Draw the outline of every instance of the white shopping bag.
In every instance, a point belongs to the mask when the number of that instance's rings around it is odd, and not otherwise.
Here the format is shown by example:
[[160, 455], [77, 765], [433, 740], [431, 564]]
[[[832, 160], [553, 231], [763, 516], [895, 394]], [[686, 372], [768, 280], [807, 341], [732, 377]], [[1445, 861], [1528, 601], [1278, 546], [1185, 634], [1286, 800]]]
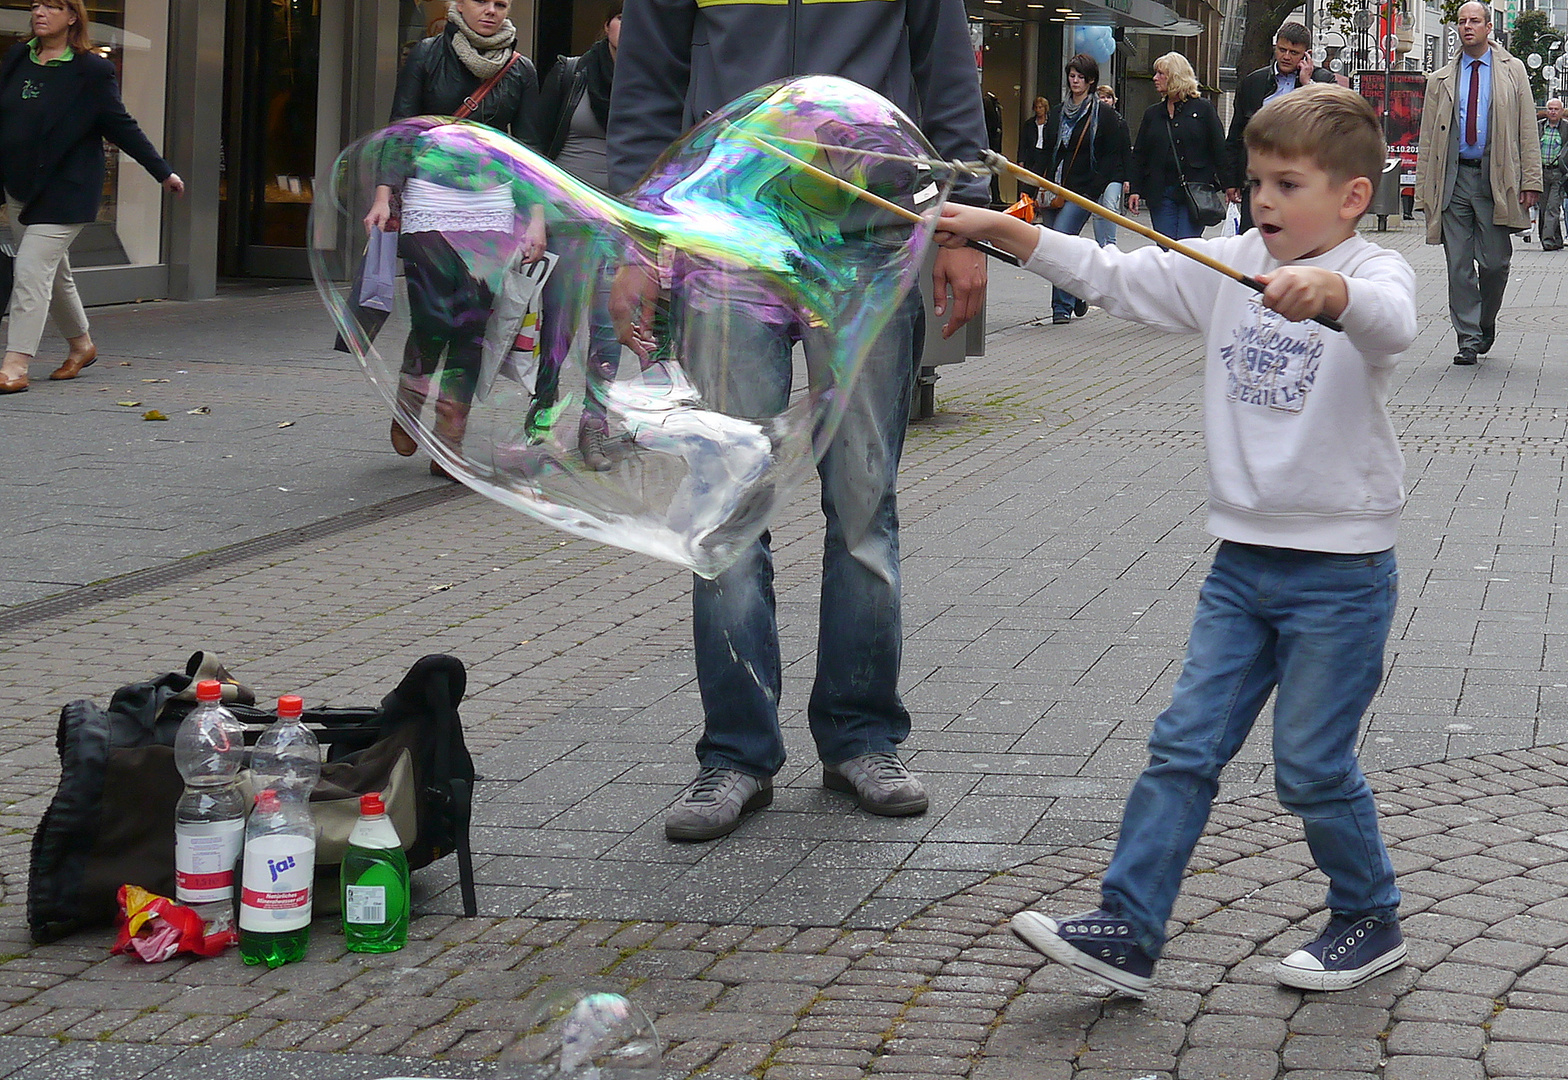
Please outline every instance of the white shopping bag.
[[523, 262], [520, 256], [506, 271], [486, 328], [480, 373], [476, 389], [476, 399], [488, 397], [498, 375], [520, 382], [532, 394], [538, 365], [543, 294], [544, 286], [560, 257], [547, 251], [539, 260], [531, 264]]
[[1226, 217], [1222, 227], [1221, 236], [1227, 237], [1239, 235], [1241, 222], [1240, 211], [1240, 204], [1232, 203], [1227, 208]]

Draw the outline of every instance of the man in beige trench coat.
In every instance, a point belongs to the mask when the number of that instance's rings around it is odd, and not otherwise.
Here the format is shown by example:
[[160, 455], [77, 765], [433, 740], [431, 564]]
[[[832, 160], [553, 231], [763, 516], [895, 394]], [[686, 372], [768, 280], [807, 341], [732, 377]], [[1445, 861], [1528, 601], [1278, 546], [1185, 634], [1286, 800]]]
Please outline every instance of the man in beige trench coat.
[[1492, 346], [1509, 271], [1513, 233], [1529, 229], [1529, 212], [1544, 187], [1533, 97], [1524, 64], [1491, 41], [1490, 11], [1485, 5], [1471, 0], [1458, 9], [1461, 55], [1429, 76], [1422, 116], [1415, 196], [1427, 219], [1427, 242], [1444, 246], [1448, 274], [1450, 315], [1459, 342], [1454, 364], [1474, 365]]

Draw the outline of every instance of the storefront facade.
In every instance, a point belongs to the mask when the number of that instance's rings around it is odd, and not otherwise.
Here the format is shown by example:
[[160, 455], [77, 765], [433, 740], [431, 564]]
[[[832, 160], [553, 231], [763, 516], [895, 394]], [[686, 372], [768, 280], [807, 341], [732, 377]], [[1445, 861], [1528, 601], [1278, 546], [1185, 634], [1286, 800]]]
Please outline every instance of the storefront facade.
[[[201, 299], [215, 294], [219, 277], [308, 278], [307, 225], [318, 183], [344, 145], [386, 122], [400, 59], [409, 45], [440, 28], [445, 0], [88, 0], [91, 40], [116, 67], [127, 108], [188, 184], [184, 199], [170, 198], [137, 166], [111, 147], [103, 208], [71, 252], [83, 298], [92, 305], [153, 298]], [[968, 0], [984, 90], [996, 96], [1003, 120], [1003, 151], [1015, 154], [1018, 128], [1035, 93], [1060, 100], [1063, 61], [1078, 49], [1105, 54], [1101, 72], [1123, 94], [1123, 111], [1135, 116], [1147, 103], [1138, 79], [1151, 57], [1174, 47], [1188, 54], [1204, 79], [1219, 35], [1212, 0], [1104, 0]], [[510, 16], [518, 28], [521, 50], [546, 66], [559, 54], [581, 52], [601, 31], [609, 0], [513, 0]], [[0, 47], [29, 36], [29, 0], [0, 0]]]

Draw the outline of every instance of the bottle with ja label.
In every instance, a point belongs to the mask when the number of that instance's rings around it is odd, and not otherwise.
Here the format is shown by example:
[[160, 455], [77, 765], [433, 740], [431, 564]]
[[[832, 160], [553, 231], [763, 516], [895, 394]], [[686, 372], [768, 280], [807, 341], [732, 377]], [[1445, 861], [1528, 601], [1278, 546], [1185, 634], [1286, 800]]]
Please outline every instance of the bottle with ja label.
[[351, 831], [341, 869], [343, 922], [347, 948], [351, 951], [375, 953], [396, 951], [406, 944], [409, 918], [409, 869], [399, 836], [387, 813], [379, 791], [360, 796], [361, 816]]
[[281, 799], [273, 789], [259, 791], [246, 829], [239, 925], [240, 956], [246, 964], [273, 967], [304, 959], [308, 950], [316, 847], [315, 824], [306, 805], [291, 799]]

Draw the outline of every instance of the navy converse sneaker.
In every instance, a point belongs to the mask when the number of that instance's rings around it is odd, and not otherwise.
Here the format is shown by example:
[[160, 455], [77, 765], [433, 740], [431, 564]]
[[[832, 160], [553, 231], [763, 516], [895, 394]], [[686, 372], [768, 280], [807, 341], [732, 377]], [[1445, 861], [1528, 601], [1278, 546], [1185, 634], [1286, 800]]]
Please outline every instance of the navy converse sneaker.
[[1385, 921], [1370, 917], [1354, 919], [1335, 914], [1321, 935], [1280, 962], [1274, 970], [1278, 981], [1284, 985], [1305, 990], [1338, 991], [1356, 987], [1401, 965], [1406, 960], [1407, 950], [1397, 918]]
[[1031, 911], [1024, 911], [1013, 917], [1009, 925], [1013, 933], [1031, 947], [1065, 966], [1108, 983], [1127, 996], [1144, 998], [1150, 985], [1154, 961], [1136, 942], [1132, 925], [1129, 921], [1097, 910], [1059, 921]]

